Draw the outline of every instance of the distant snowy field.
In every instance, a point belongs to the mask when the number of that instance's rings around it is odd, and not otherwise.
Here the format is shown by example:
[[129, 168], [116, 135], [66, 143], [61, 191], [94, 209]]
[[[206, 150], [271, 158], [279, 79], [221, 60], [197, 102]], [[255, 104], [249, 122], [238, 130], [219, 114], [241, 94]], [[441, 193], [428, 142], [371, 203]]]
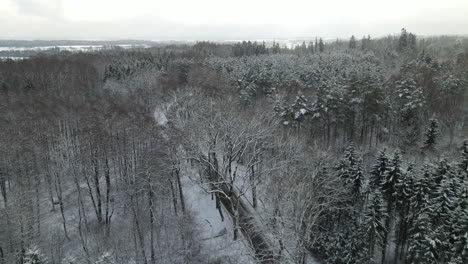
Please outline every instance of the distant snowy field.
[[106, 45], [76, 45], [54, 46], [48, 46], [26, 47], [0, 47], [0, 51], [20, 51], [33, 50], [38, 51], [57, 48], [58, 49], [66, 51], [91, 51], [100, 50], [112, 47], [118, 47], [126, 49], [133, 48], [146, 48], [150, 46], [145, 44], [139, 45], [121, 44], [123, 45], [114, 45], [110, 46]]
[[[90, 52], [102, 50], [106, 49], [119, 48], [125, 49], [138, 48], [147, 48], [151, 46], [144, 44], [139, 45], [125, 44], [119, 45], [69, 45], [47, 46], [25, 47], [16, 46], [4, 47], [0, 47], [0, 52], [6, 52], [2, 55], [11, 55], [7, 53], [34, 51], [37, 52], [52, 50], [55, 49], [59, 51], [80, 52]], [[21, 60], [29, 58], [25, 56], [16, 56], [0, 56], [0, 60], [5, 60], [10, 59], [17, 60]]]
[[29, 58], [27, 57], [0, 57], [0, 60], [5, 60], [9, 59], [16, 60], [21, 60]]

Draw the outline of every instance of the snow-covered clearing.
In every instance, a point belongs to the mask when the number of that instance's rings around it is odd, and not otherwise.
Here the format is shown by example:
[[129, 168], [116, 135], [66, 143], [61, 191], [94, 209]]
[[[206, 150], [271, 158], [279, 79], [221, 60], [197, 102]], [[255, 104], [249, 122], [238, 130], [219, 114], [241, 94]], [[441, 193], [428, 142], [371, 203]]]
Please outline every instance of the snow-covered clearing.
[[187, 168], [184, 172], [182, 179], [182, 184], [187, 208], [193, 215], [196, 221], [199, 226], [199, 230], [202, 237], [202, 243], [205, 250], [209, 251], [212, 255], [222, 259], [228, 263], [255, 263], [252, 257], [252, 252], [245, 240], [241, 238], [233, 241], [233, 224], [227, 212], [223, 211], [225, 218], [223, 222], [215, 205], [215, 200], [211, 200], [211, 194], [205, 191], [200, 184], [198, 173], [194, 169]]

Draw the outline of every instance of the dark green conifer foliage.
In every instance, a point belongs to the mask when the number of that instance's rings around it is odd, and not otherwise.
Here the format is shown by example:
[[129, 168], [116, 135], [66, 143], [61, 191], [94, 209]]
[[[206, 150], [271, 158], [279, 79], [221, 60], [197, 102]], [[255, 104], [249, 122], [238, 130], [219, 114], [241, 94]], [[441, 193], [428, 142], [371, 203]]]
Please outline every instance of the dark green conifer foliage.
[[423, 149], [430, 150], [434, 150], [438, 140], [440, 132], [439, 131], [439, 127], [438, 123], [435, 119], [431, 119], [427, 128], [426, 127], [425, 135], [425, 139], [423, 143]]
[[323, 41], [321, 37], [319, 40], [319, 45], [318, 43], [319, 47], [319, 52], [322, 52], [320, 53], [324, 52], [325, 46]]
[[380, 188], [382, 184], [384, 179], [384, 175], [386, 174], [389, 169], [389, 158], [387, 154], [386, 153], [386, 149], [384, 149], [379, 152], [376, 163], [372, 168], [370, 172], [370, 188], [374, 190], [377, 188]]
[[352, 35], [349, 42], [349, 49], [356, 49], [356, 40], [354, 35]]

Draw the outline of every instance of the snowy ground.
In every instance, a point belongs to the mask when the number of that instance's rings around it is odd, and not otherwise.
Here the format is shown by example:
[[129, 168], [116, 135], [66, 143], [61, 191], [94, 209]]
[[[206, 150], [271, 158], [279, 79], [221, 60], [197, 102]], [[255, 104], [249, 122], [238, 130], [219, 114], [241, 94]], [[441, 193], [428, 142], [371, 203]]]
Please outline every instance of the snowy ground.
[[215, 258], [219, 258], [228, 263], [255, 263], [252, 257], [252, 251], [247, 244], [245, 240], [241, 237], [237, 240], [233, 240], [233, 225], [226, 210], [222, 213], [225, 216], [224, 223], [221, 219], [220, 215], [215, 206], [215, 200], [211, 200], [211, 194], [204, 191], [198, 179], [197, 172], [191, 169], [186, 169], [182, 179], [182, 184], [187, 207], [192, 213], [200, 229], [200, 233], [202, 237], [202, 246]]

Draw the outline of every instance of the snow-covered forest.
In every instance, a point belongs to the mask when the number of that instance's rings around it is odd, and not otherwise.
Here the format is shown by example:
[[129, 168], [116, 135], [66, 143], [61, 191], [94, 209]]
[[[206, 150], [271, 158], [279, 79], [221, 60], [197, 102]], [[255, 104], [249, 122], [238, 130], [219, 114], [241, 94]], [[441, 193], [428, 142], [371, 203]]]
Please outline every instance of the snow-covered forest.
[[367, 36], [326, 42], [320, 38], [289, 46], [276, 42], [245, 41], [236, 43], [198, 42], [192, 45], [174, 44], [146, 48], [94, 50], [87, 52], [41, 54], [22, 60], [0, 60], [0, 264], [76, 264], [114, 264], [199, 263], [218, 264], [255, 263], [357, 263], [441, 263], [460, 264], [468, 262], [468, 38], [451, 36], [420, 37], [403, 29], [400, 33], [382, 38]]

